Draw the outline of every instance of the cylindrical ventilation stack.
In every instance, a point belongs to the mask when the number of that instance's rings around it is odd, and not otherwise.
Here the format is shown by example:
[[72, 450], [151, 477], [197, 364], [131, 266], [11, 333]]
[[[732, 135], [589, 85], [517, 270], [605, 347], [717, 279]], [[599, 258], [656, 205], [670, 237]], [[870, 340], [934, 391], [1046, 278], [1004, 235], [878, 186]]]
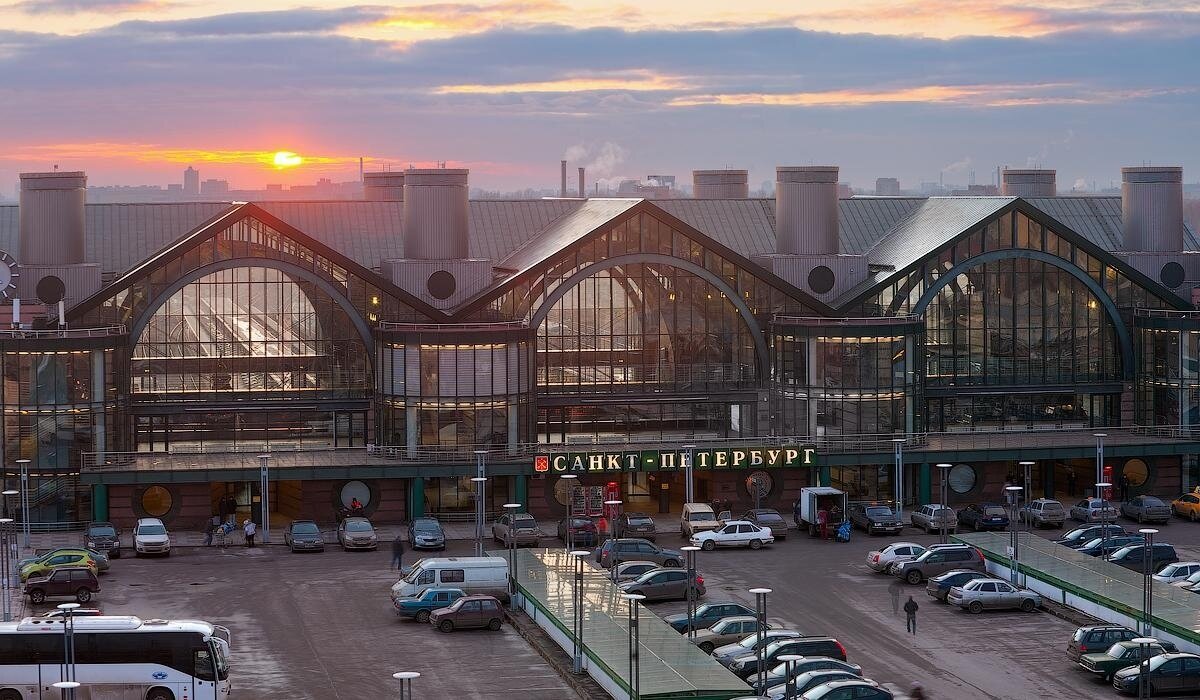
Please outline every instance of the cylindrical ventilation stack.
[[432, 260], [465, 259], [469, 257], [468, 169], [411, 169], [405, 172], [403, 224], [404, 256], [409, 259]]
[[747, 170], [693, 170], [693, 185], [694, 199], [746, 199], [749, 195]]
[[1030, 198], [1053, 197], [1057, 196], [1056, 185], [1056, 171], [1051, 169], [1005, 169], [1002, 174], [1002, 194], [1006, 196]]
[[838, 250], [838, 178], [839, 170], [837, 166], [821, 166], [787, 167], [781, 166], [777, 168], [776, 199], [777, 252], [781, 254], [836, 254]]
[[585, 167], [578, 167], [578, 194], [579, 198], [586, 198]]
[[388, 171], [384, 172], [369, 172], [363, 174], [364, 190], [364, 199], [368, 201], [404, 201], [404, 192], [405, 176], [403, 172]]
[[561, 176], [560, 197], [565, 198], [567, 197], [567, 173], [568, 163], [565, 159], [560, 162], [561, 166]]
[[81, 172], [20, 173], [19, 226], [19, 259], [22, 264], [35, 265], [63, 265], [83, 262], [85, 253], [85, 230], [86, 174]]
[[1175, 252], [1183, 250], [1183, 210], [1182, 167], [1122, 167], [1122, 210], [1125, 250], [1133, 252]]

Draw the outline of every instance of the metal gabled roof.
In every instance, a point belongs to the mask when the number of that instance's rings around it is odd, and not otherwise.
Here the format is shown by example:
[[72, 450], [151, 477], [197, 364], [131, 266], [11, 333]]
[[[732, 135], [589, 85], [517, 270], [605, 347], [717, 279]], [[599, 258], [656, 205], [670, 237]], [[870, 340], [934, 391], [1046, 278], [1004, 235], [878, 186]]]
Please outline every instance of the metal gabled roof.
[[[1123, 250], [1123, 233], [1122, 204], [1120, 196], [1094, 196], [1088, 195], [1047, 198], [1026, 198], [1027, 202], [1070, 228], [1098, 247], [1111, 252]], [[1200, 243], [1195, 232], [1185, 224], [1183, 233], [1184, 249], [1192, 251], [1200, 250]]]
[[906, 267], [928, 255], [934, 250], [1014, 201], [1013, 197], [946, 197], [927, 199], [906, 218], [896, 224], [879, 243], [867, 252], [869, 264], [887, 266], [899, 270]]

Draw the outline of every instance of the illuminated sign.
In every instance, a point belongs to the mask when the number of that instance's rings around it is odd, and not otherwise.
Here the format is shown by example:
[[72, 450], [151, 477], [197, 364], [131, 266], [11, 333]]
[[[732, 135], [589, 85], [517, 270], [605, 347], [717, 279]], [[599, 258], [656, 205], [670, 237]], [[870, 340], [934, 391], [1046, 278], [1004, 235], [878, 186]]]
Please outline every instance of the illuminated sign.
[[[689, 453], [673, 450], [652, 450], [646, 451], [584, 452], [559, 453], [535, 456], [534, 471], [540, 473], [633, 472], [642, 471], [680, 471], [686, 468]], [[732, 470], [758, 468], [809, 467], [816, 465], [816, 448], [807, 446], [739, 447], [725, 448], [699, 448], [694, 451], [695, 470]]]

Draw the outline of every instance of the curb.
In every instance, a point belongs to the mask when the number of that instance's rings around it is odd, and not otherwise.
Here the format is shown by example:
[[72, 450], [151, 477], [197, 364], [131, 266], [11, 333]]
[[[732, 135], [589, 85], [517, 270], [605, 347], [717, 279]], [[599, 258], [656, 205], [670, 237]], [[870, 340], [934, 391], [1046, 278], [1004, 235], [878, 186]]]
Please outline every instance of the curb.
[[611, 696], [587, 674], [577, 675], [572, 672], [572, 661], [561, 648], [542, 631], [523, 611], [506, 610], [506, 617], [512, 626], [523, 638], [582, 700], [611, 700]]

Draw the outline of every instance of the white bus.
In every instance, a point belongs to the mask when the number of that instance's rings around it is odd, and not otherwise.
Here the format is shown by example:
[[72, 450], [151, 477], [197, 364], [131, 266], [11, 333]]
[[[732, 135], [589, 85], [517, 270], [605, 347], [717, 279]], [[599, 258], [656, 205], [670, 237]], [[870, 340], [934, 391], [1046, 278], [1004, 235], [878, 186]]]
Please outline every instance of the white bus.
[[[143, 620], [130, 616], [94, 616], [74, 620], [75, 679], [82, 684], [75, 694], [78, 700], [228, 700], [230, 689], [228, 662], [230, 635], [226, 628], [195, 620]], [[52, 685], [64, 679], [64, 620], [60, 618], [29, 618], [16, 622], [0, 623], [0, 700], [61, 700], [60, 691]]]

